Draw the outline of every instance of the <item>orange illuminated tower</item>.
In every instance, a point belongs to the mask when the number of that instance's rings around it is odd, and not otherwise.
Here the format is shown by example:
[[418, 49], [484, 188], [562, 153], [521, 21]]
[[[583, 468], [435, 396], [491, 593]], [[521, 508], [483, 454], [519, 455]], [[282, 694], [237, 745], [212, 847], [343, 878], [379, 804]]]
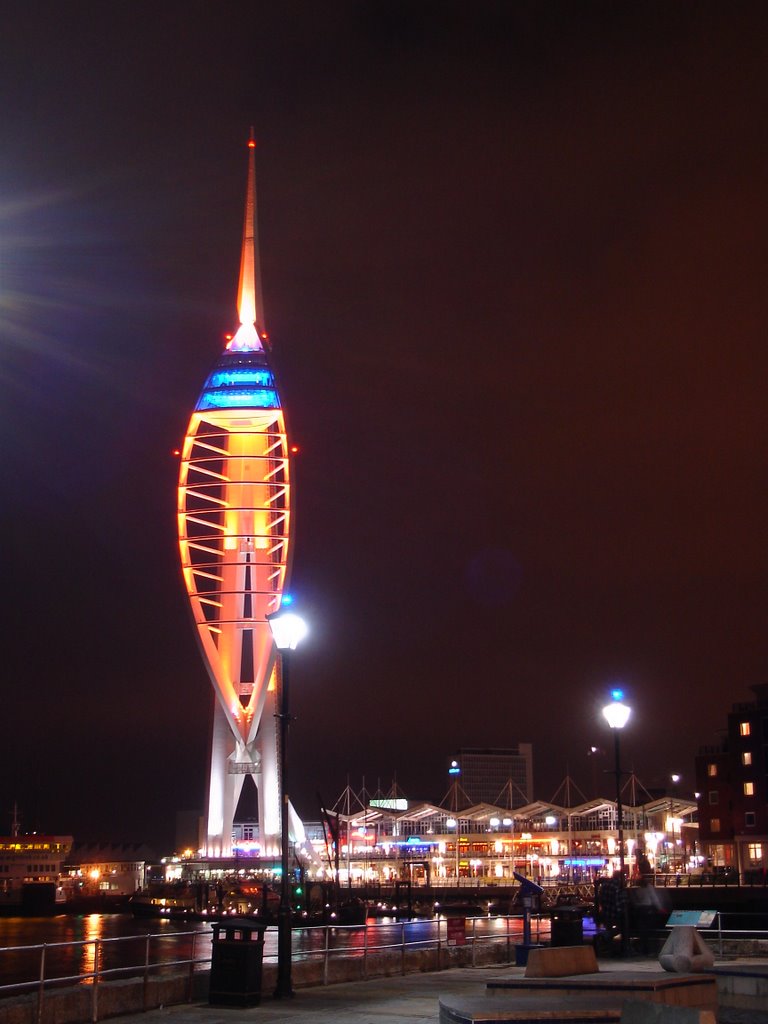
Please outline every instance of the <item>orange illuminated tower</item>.
[[[273, 855], [280, 843], [280, 803], [275, 716], [280, 670], [266, 616], [280, 609], [289, 567], [292, 510], [290, 462], [283, 408], [271, 368], [261, 300], [256, 231], [255, 144], [252, 136], [249, 142], [247, 192], [237, 304], [239, 325], [206, 381], [189, 422], [181, 456], [178, 495], [178, 526], [182, 569], [199, 643], [215, 692], [205, 847], [207, 857], [231, 855], [233, 819], [245, 778], [252, 775], [258, 794], [259, 840], [264, 855]], [[294, 838], [303, 839], [300, 822], [292, 815]]]

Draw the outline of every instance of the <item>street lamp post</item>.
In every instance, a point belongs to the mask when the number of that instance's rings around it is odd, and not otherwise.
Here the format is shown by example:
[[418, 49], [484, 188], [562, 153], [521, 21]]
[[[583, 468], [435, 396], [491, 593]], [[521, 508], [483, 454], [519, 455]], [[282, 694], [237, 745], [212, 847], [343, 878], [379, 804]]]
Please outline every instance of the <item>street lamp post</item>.
[[676, 837], [675, 832], [676, 820], [674, 804], [674, 794], [677, 790], [677, 786], [680, 781], [681, 777], [678, 773], [671, 773], [670, 779], [675, 788], [670, 794], [670, 809], [669, 822], [671, 834], [671, 848], [670, 865], [673, 874], [678, 869], [676, 864], [677, 860]]
[[623, 882], [625, 875], [623, 829], [623, 815], [621, 789], [621, 779], [622, 773], [620, 759], [620, 733], [626, 724], [632, 711], [623, 701], [623, 691], [614, 688], [611, 693], [612, 701], [602, 709], [602, 713], [614, 735], [617, 817], [617, 836], [619, 852], [620, 874]]
[[[626, 724], [631, 714], [631, 708], [623, 702], [623, 690], [615, 689], [611, 691], [611, 702], [601, 710], [614, 736], [616, 792], [617, 814], [617, 836], [619, 852], [620, 885], [622, 890], [626, 883], [624, 849], [622, 797], [621, 788], [620, 733]], [[626, 894], [622, 893], [621, 928], [621, 936], [622, 954], [628, 951], [628, 908], [626, 900]]]
[[[278, 912], [278, 963], [277, 982], [274, 994], [276, 998], [288, 998], [293, 996], [292, 981], [292, 939], [291, 898], [289, 878], [289, 790], [287, 784], [287, 739], [290, 720], [289, 703], [289, 670], [290, 654], [307, 634], [307, 626], [303, 619], [295, 613], [282, 608], [267, 617], [276, 647], [280, 653], [281, 667], [281, 678], [279, 710], [276, 714], [280, 724], [279, 735], [280, 747], [279, 758], [281, 805], [281, 891]], [[289, 603], [283, 597], [283, 604]]]
[[449, 828], [455, 826], [456, 830], [455, 849], [455, 872], [456, 886], [459, 887], [459, 823], [458, 818], [451, 818], [446, 819], [446, 824]]

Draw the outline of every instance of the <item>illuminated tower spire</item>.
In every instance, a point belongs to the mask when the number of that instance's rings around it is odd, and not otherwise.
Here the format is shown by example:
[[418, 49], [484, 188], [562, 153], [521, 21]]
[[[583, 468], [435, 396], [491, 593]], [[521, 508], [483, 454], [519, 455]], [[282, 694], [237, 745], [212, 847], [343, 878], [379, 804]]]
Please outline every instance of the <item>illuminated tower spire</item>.
[[264, 323], [258, 257], [258, 247], [256, 215], [255, 156], [256, 143], [252, 129], [248, 143], [249, 153], [247, 187], [237, 304], [239, 326], [235, 335], [228, 347], [234, 351], [253, 351], [262, 349], [261, 336], [264, 332]]
[[248, 180], [238, 295], [239, 327], [207, 379], [191, 417], [183, 445], [178, 488], [178, 525], [182, 570], [199, 641], [216, 697], [211, 754], [206, 852], [211, 857], [231, 854], [233, 818], [246, 775], [253, 777], [258, 793], [259, 835], [263, 853], [268, 853], [279, 843], [280, 813], [275, 717], [280, 676], [267, 615], [279, 609], [288, 570], [291, 535], [291, 489], [289, 455], [283, 409], [262, 339], [263, 331], [255, 222], [256, 207], [254, 141], [252, 133], [249, 142]]

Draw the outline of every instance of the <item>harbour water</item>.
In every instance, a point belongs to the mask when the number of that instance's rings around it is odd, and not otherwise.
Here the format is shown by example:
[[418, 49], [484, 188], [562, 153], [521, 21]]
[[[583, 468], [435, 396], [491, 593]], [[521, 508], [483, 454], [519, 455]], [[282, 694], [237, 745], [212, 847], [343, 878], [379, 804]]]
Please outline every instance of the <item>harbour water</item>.
[[[192, 954], [192, 931], [196, 932], [194, 943], [195, 956], [206, 957], [210, 955], [210, 925], [204, 923], [188, 926], [169, 920], [138, 921], [128, 914], [91, 914], [87, 915], [65, 915], [43, 918], [9, 917], [0, 919], [0, 973], [4, 985], [39, 979], [41, 955], [40, 945], [45, 944], [45, 977], [51, 979], [75, 978], [94, 971], [97, 963], [100, 971], [117, 968], [142, 966], [145, 960], [148, 933], [167, 937], [151, 939], [151, 953], [153, 961], [181, 959]], [[12, 949], [8, 947], [27, 947], [23, 949]]]
[[[3, 985], [36, 982], [40, 977], [41, 945], [45, 944], [45, 979], [76, 979], [94, 972], [97, 963], [100, 972], [123, 968], [142, 968], [147, 952], [147, 936], [151, 934], [150, 957], [152, 963], [184, 960], [193, 956], [206, 961], [211, 952], [211, 925], [206, 922], [182, 922], [162, 919], [138, 920], [127, 914], [92, 914], [88, 915], [64, 915], [48, 918], [0, 918], [0, 975]], [[400, 922], [384, 919], [362, 926], [333, 927], [327, 935], [324, 927], [293, 929], [294, 956], [321, 954], [327, 944], [335, 950], [346, 949], [349, 956], [362, 956], [365, 950], [389, 945], [396, 946], [404, 941], [410, 944], [435, 944], [438, 928], [437, 920], [415, 920]], [[502, 918], [479, 918], [467, 923], [468, 930], [482, 940], [496, 933], [501, 937], [508, 931], [514, 941], [520, 941], [522, 923], [519, 919], [508, 922]], [[277, 954], [277, 934], [273, 927], [265, 933], [264, 959], [275, 959]], [[445, 939], [446, 932], [443, 920], [440, 932]]]

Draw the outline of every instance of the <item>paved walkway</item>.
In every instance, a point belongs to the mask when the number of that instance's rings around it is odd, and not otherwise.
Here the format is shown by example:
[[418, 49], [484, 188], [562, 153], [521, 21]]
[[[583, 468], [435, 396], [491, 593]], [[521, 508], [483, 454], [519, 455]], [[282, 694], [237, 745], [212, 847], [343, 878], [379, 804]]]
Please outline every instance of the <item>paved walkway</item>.
[[[263, 999], [260, 1006], [247, 1009], [210, 1007], [206, 1004], [175, 1006], [120, 1019], [128, 1024], [278, 1024], [282, 1022], [298, 1022], [302, 1024], [419, 1024], [438, 1021], [438, 999], [443, 994], [458, 998], [484, 995], [486, 981], [492, 978], [523, 974], [525, 968], [498, 966], [481, 968], [456, 968], [440, 972], [391, 977], [297, 990], [293, 999], [285, 1000]], [[600, 961], [600, 971], [659, 971], [658, 960], [632, 958], [624, 961]], [[720, 1017], [721, 1024], [768, 1024], [768, 1008], [764, 1014], [751, 1011], [730, 1011]], [[745, 962], [755, 966], [757, 960]]]

